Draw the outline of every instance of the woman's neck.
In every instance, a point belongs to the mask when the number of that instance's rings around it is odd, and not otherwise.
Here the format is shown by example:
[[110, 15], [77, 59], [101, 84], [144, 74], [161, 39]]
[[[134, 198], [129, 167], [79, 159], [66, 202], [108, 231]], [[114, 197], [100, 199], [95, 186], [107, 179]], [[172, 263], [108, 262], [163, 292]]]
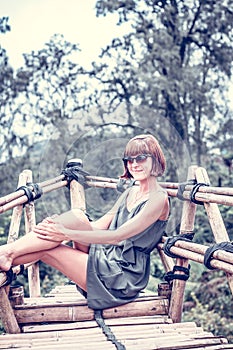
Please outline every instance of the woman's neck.
[[139, 181], [139, 191], [142, 193], [149, 193], [149, 192], [157, 190], [159, 187], [159, 185], [156, 178], [157, 177], [151, 176], [145, 180]]

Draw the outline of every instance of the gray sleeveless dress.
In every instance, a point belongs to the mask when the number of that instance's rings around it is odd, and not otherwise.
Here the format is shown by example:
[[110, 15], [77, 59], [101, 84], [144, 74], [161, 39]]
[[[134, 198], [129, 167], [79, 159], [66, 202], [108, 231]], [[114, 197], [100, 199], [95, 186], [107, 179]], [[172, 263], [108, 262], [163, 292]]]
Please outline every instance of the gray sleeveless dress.
[[[150, 253], [156, 246], [160, 240], [164, 232], [167, 222], [158, 220], [142, 232], [115, 245], [91, 244], [89, 252], [87, 271], [87, 293], [83, 293], [87, 298], [88, 306], [93, 309], [103, 309], [125, 304], [135, 299], [141, 290], [145, 288], [148, 282], [150, 273]], [[142, 202], [131, 211], [127, 210], [125, 198], [119, 208], [109, 228], [113, 230], [117, 228], [127, 221], [139, 212], [147, 201]]]

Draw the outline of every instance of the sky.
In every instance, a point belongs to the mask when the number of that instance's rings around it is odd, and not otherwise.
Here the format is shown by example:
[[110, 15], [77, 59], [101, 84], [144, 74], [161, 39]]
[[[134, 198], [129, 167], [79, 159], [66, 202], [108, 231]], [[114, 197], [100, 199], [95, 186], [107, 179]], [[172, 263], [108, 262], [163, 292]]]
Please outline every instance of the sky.
[[98, 55], [101, 47], [105, 47], [113, 38], [119, 35], [123, 31], [120, 27], [116, 25], [117, 17], [110, 14], [106, 17], [96, 18], [95, 9], [96, 0], [0, 0], [0, 17], [6, 16], [10, 18], [8, 22], [11, 27], [11, 31], [4, 34], [0, 34], [0, 44], [7, 52], [10, 63], [14, 68], [18, 68], [23, 65], [22, 53], [29, 53], [33, 50], [38, 50], [43, 48], [45, 43], [49, 41], [54, 34], [63, 34], [66, 40], [78, 45], [82, 51], [80, 54], [80, 64], [90, 62]]

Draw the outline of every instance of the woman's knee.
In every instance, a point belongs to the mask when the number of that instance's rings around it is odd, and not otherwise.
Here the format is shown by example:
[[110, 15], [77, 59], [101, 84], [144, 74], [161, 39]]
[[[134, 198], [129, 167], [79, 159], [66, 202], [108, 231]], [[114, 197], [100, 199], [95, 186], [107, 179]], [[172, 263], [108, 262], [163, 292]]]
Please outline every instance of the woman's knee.
[[59, 222], [60, 223], [66, 227], [70, 229], [83, 230], [90, 230], [92, 229], [89, 221], [85, 213], [80, 209], [76, 209], [76, 208], [57, 216], [54, 220], [55, 222]]

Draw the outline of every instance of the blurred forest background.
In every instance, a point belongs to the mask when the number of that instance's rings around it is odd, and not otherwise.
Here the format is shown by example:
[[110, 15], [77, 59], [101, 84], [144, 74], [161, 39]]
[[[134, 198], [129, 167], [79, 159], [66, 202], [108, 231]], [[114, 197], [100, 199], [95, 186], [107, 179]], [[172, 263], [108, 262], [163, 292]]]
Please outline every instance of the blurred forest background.
[[[89, 70], [81, 66], [76, 58], [79, 48], [77, 43], [68, 42], [64, 36], [56, 33], [40, 50], [24, 53], [24, 65], [15, 71], [10, 65], [8, 55], [4, 47], [0, 47], [0, 93], [1, 197], [17, 189], [18, 175], [24, 169], [32, 169], [34, 183], [58, 176], [70, 158], [83, 158], [84, 169], [92, 175], [118, 177], [122, 172], [121, 156], [127, 140], [138, 133], [152, 133], [159, 139], [167, 158], [167, 171], [162, 181], [181, 182], [186, 180], [188, 165], [196, 164], [206, 168], [213, 186], [233, 187], [233, 118], [232, 103], [229, 99], [229, 89], [231, 85], [233, 56], [233, 0], [98, 0], [96, 4], [96, 16], [107, 16], [113, 13], [118, 14], [118, 26], [128, 25], [128, 33], [114, 38], [93, 62]], [[224, 275], [217, 271], [207, 271], [204, 267], [191, 263], [191, 276], [187, 284], [184, 320], [193, 320], [216, 335], [221, 334], [231, 339], [233, 326], [233, 299]], [[36, 204], [37, 222], [46, 216], [69, 209], [69, 196], [67, 188], [43, 196]], [[119, 194], [114, 190], [100, 189], [86, 189], [88, 212], [93, 219], [106, 212]], [[198, 205], [195, 226], [195, 242], [208, 245], [215, 242], [203, 207]], [[47, 267], [40, 265], [43, 293], [64, 278]], [[155, 291], [164, 274], [162, 265], [155, 251], [152, 261], [152, 272], [149, 288]], [[178, 234], [182, 203], [178, 199], [172, 200], [172, 212], [168, 235]], [[233, 207], [219, 206], [229, 235], [233, 240]], [[6, 242], [11, 216], [10, 211], [0, 215], [0, 244]], [[0, 16], [0, 35], [6, 36], [11, 29], [10, 18]], [[26, 275], [21, 281], [27, 286]], [[25, 231], [22, 223], [21, 234]]]

